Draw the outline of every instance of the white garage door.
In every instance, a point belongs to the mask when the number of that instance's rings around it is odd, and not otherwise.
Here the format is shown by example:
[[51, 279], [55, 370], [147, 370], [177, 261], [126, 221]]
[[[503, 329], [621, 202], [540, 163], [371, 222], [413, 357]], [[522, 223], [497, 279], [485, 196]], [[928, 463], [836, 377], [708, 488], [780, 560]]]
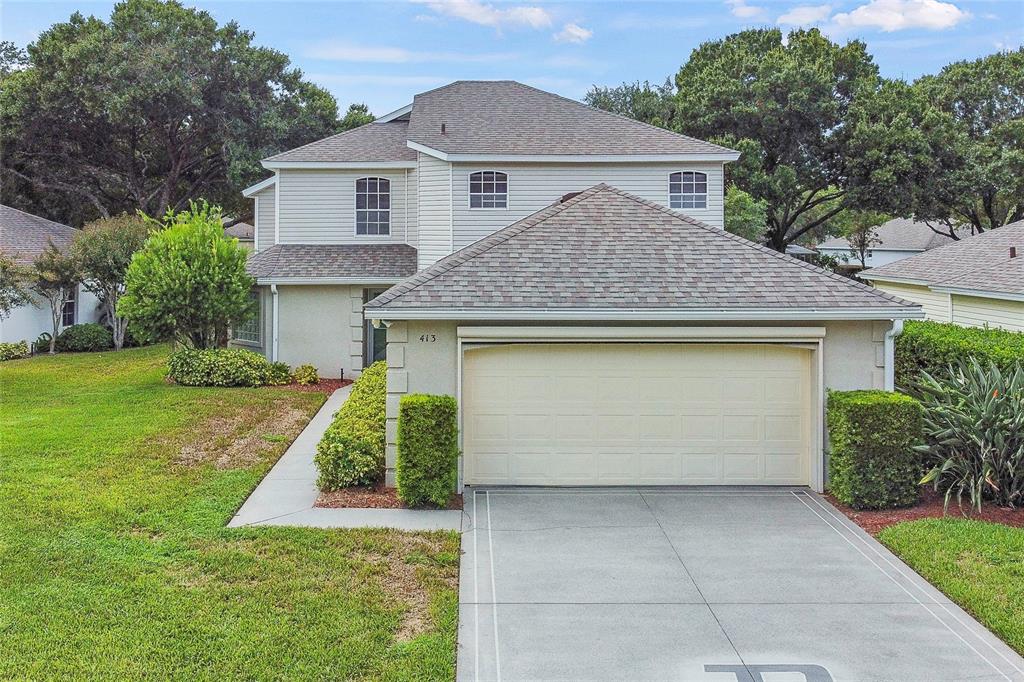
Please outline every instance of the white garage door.
[[546, 344], [537, 343], [470, 347], [465, 350], [463, 365], [463, 427], [464, 479], [467, 484], [574, 485], [756, 484], [805, 485], [810, 481], [811, 417], [810, 382], [811, 351], [791, 346], [744, 344]]

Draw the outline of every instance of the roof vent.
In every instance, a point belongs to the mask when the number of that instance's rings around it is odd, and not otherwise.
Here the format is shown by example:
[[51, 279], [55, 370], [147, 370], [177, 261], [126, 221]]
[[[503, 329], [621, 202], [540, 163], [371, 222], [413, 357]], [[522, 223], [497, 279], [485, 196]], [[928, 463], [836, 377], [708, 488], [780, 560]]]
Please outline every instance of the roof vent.
[[569, 200], [577, 196], [583, 192], [577, 191], [576, 192], [572, 192], [562, 195], [560, 199], [559, 203], [564, 203]]
[[442, 135], [446, 135], [446, 123], [442, 122], [440, 126], [440, 131]]
[[1010, 258], [1016, 258], [1017, 256], [1017, 251], [1016, 247], [1012, 246], [1010, 248]]

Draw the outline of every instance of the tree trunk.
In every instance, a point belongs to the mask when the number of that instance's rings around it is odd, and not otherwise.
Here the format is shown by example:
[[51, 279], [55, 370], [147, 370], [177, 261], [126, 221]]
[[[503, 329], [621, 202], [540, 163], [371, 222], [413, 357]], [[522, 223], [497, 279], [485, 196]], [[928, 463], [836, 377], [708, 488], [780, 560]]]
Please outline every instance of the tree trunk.
[[49, 354], [55, 354], [55, 348], [57, 337], [59, 333], [60, 324], [64, 300], [63, 296], [50, 299], [51, 314], [51, 318], [53, 329], [49, 345]]

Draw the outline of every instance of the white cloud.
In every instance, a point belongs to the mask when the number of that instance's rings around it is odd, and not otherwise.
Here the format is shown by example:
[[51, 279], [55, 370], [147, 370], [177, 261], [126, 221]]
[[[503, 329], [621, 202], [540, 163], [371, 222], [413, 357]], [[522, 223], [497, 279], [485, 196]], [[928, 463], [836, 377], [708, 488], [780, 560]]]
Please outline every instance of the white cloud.
[[831, 10], [831, 5], [826, 4], [822, 5], [806, 5], [793, 7], [788, 11], [778, 17], [776, 21], [777, 25], [794, 26], [803, 26], [812, 25], [826, 20], [830, 16]]
[[305, 49], [303, 54], [307, 57], [320, 60], [371, 63], [451, 62], [467, 63], [504, 62], [518, 58], [515, 53], [481, 53], [435, 52], [413, 51], [398, 47], [384, 46], [365, 46], [344, 42], [323, 41], [311, 45]]
[[567, 23], [560, 32], [554, 34], [555, 41], [564, 42], [579, 44], [584, 43], [592, 37], [593, 32], [574, 23]]
[[845, 28], [876, 28], [886, 32], [917, 28], [936, 30], [948, 29], [971, 17], [970, 13], [959, 8], [954, 4], [937, 0], [871, 0], [869, 2], [856, 8], [850, 12], [837, 14], [832, 18], [836, 25]]
[[735, 17], [743, 19], [753, 19], [762, 16], [765, 10], [761, 6], [748, 5], [745, 0], [725, 0], [726, 4], [730, 7], [730, 11]]
[[499, 28], [510, 26], [522, 26], [538, 29], [549, 27], [552, 23], [551, 15], [542, 7], [520, 5], [500, 8], [492, 4], [486, 4], [477, 0], [413, 0], [422, 3], [438, 14], [460, 19], [481, 25]]

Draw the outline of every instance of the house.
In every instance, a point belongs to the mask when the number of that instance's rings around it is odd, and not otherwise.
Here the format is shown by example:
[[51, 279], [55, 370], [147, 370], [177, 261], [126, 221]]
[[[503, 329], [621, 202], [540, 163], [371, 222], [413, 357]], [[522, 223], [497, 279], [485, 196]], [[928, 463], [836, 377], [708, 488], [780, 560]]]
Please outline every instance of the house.
[[[874, 242], [866, 251], [865, 267], [879, 267], [955, 241], [947, 235], [937, 234], [927, 223], [905, 218], [895, 218], [878, 226], [873, 230]], [[847, 239], [842, 237], [834, 237], [823, 242], [816, 247], [818, 253], [838, 259], [852, 269], [862, 269], [859, 250], [851, 245]]]
[[886, 292], [919, 303], [924, 309], [927, 319], [977, 327], [994, 327], [1015, 331], [1024, 331], [1024, 219], [977, 235], [962, 239], [894, 263], [864, 271], [860, 276]]
[[451, 394], [459, 399], [463, 462], [460, 482], [475, 484], [740, 484], [809, 485], [821, 490], [825, 476], [823, 413], [825, 389], [892, 388], [893, 342], [904, 319], [923, 317], [921, 307], [724, 232], [723, 167], [739, 153], [617, 116], [515, 82], [458, 82], [415, 96], [413, 103], [366, 126], [266, 159], [273, 176], [245, 191], [257, 201], [255, 251], [248, 264], [259, 286], [262, 316], [239, 341], [292, 364], [313, 361], [325, 375], [350, 374], [378, 358], [388, 363], [387, 481], [393, 483], [400, 396], [417, 392]]
[[254, 237], [255, 229], [253, 225], [245, 222], [238, 222], [224, 228], [224, 233], [226, 237], [238, 239], [239, 245], [247, 250], [252, 251], [254, 246]]
[[[63, 251], [68, 250], [77, 229], [0, 204], [0, 251], [14, 260], [17, 265], [30, 268], [34, 259], [51, 243]], [[12, 311], [9, 317], [0, 320], [0, 342], [12, 342], [25, 341], [31, 344], [44, 332], [53, 334], [53, 326], [49, 304], [46, 300], [33, 294], [36, 306], [22, 306]], [[100, 321], [101, 311], [98, 299], [81, 285], [76, 289], [72, 298], [65, 304], [61, 317], [61, 328], [75, 324]]]

